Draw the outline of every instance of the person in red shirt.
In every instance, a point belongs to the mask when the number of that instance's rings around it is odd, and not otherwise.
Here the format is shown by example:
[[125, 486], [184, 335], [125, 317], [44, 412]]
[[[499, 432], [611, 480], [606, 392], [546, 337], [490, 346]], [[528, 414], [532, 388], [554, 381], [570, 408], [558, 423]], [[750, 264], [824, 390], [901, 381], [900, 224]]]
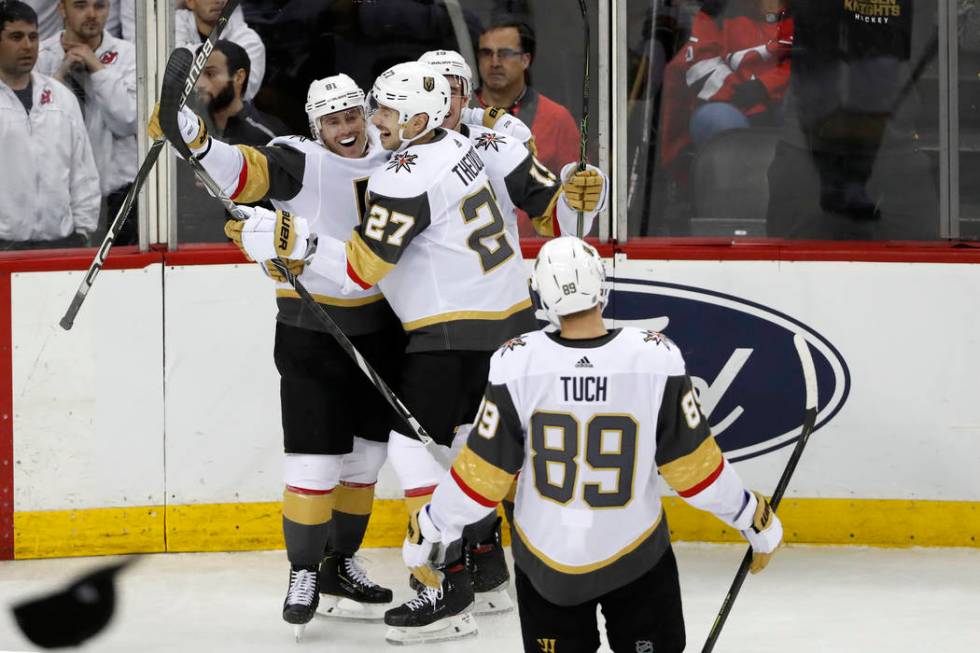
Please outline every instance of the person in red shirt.
[[565, 164], [579, 160], [579, 130], [573, 117], [566, 107], [540, 93], [529, 84], [529, 69], [535, 56], [536, 40], [533, 30], [526, 24], [512, 17], [502, 16], [492, 22], [479, 37], [478, 62], [482, 85], [476, 96], [481, 107], [503, 107], [530, 127], [537, 149], [537, 159], [552, 171], [560, 171]]
[[785, 0], [702, 0], [700, 11], [695, 17], [689, 41], [669, 64], [665, 76], [664, 141], [661, 151], [663, 163], [668, 164], [690, 141], [697, 145], [724, 131], [761, 125], [779, 125], [782, 99], [789, 84], [790, 72], [789, 54], [793, 39], [792, 20], [785, 11]]

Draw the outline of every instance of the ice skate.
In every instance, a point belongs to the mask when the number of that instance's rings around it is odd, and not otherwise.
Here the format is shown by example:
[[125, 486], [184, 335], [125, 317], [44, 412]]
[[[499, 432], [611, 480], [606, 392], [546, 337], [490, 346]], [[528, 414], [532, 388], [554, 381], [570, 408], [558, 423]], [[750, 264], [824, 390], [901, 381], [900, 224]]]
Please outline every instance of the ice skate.
[[486, 541], [466, 546], [465, 554], [467, 566], [471, 574], [475, 596], [474, 614], [480, 615], [506, 612], [513, 609], [513, 602], [507, 592], [510, 576], [501, 539], [501, 522], [498, 517], [492, 534]]
[[297, 642], [301, 640], [306, 626], [314, 617], [319, 602], [318, 583], [318, 573], [316, 568], [291, 568], [289, 578], [289, 586], [283, 606], [283, 618], [286, 622], [294, 625], [294, 635]]
[[355, 557], [328, 553], [320, 565], [319, 590], [321, 595], [320, 613], [330, 617], [355, 620], [382, 621], [385, 611], [393, 601], [392, 591], [375, 583], [369, 579], [366, 572]]
[[393, 644], [409, 644], [453, 640], [475, 635], [479, 631], [470, 611], [473, 604], [473, 590], [465, 565], [459, 564], [457, 570], [451, 572], [443, 569], [442, 585], [437, 588], [425, 586], [414, 599], [385, 613], [384, 620], [389, 627], [385, 640]]

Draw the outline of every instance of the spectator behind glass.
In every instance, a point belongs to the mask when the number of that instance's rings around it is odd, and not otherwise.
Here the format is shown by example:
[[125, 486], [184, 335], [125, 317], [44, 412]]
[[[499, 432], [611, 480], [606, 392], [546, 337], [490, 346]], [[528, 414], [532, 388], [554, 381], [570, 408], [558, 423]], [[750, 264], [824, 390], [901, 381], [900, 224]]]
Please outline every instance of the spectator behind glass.
[[792, 43], [792, 21], [785, 9], [786, 0], [701, 0], [701, 10], [696, 14], [689, 41], [670, 62], [665, 74], [662, 156], [663, 165], [669, 165], [690, 142], [700, 146], [721, 132], [753, 126], [778, 126], [781, 121], [781, 101], [789, 84], [790, 70], [789, 54]]
[[250, 73], [250, 63], [247, 52], [237, 44], [221, 39], [217, 43], [196, 86], [198, 96], [206, 111], [200, 111], [206, 117], [215, 136], [228, 143], [258, 146], [264, 145], [277, 136], [290, 134], [289, 130], [279, 119], [259, 111], [253, 103], [243, 98], [243, 91], [248, 85]]
[[[875, 3], [850, 3], [845, 0], [795, 0], [792, 6], [795, 30], [790, 91], [787, 99], [785, 127], [769, 171], [768, 235], [796, 238], [847, 239], [929, 239], [937, 236], [938, 206], [933, 167], [916, 142], [914, 124], [916, 98], [901, 91], [909, 77], [913, 30], [913, 0], [881, 0]], [[936, 38], [931, 22], [922, 21]]]
[[[50, 76], [64, 84], [75, 93], [82, 111], [100, 178], [101, 192], [109, 222], [114, 219], [136, 175], [137, 169], [137, 96], [135, 47], [127, 41], [112, 36], [105, 28], [109, 8], [107, 0], [60, 0], [58, 8], [64, 18], [64, 30], [41, 42], [37, 71]], [[115, 240], [115, 244], [136, 244], [138, 240], [138, 224], [134, 205], [131, 215]]]
[[478, 61], [482, 86], [476, 97], [482, 107], [503, 107], [530, 127], [535, 140], [539, 160], [552, 171], [560, 171], [565, 164], [579, 160], [579, 132], [575, 121], [567, 108], [538, 92], [530, 84], [530, 67], [534, 59], [536, 43], [534, 33], [528, 25], [510, 16], [502, 16], [492, 22], [479, 38]]
[[[27, 4], [33, 7], [38, 16], [38, 23], [39, 39], [43, 41], [58, 33], [62, 28], [62, 16], [58, 8], [62, 0], [27, 0]], [[104, 28], [116, 37], [123, 36], [121, 20], [122, 18], [120, 0], [107, 0], [109, 7], [109, 15]], [[132, 4], [136, 0], [124, 0]]]
[[[186, 0], [187, 9], [176, 10], [175, 19], [176, 42], [178, 46], [186, 46], [194, 50], [205, 40], [215, 26], [227, 0]], [[251, 63], [251, 71], [244, 99], [252, 100], [261, 86], [265, 72], [266, 58], [265, 47], [259, 35], [246, 24], [240, 11], [236, 9], [233, 13], [222, 33], [222, 38], [235, 43], [245, 49]]]
[[77, 101], [72, 92], [50, 77], [33, 71], [38, 55], [37, 15], [31, 7], [17, 0], [0, 2], [0, 137], [5, 153], [0, 159], [0, 249], [83, 246], [98, 226], [100, 200], [99, 179], [89, 140]]

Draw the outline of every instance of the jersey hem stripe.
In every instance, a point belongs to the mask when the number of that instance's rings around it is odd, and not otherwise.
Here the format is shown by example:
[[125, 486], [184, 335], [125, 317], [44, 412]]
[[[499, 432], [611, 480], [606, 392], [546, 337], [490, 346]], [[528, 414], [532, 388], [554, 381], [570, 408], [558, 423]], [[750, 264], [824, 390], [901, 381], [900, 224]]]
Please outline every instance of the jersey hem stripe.
[[490, 321], [503, 319], [515, 314], [532, 306], [531, 298], [528, 298], [506, 309], [499, 311], [457, 311], [444, 313], [403, 323], [403, 327], [407, 332], [435, 324], [460, 320], [486, 320]]
[[[327, 295], [311, 294], [317, 303], [333, 306], [342, 307], [358, 307], [384, 300], [384, 296], [380, 293], [372, 296], [355, 299], [347, 299], [337, 298]], [[299, 293], [294, 290], [288, 289], [277, 289], [276, 296], [280, 298], [300, 299]]]

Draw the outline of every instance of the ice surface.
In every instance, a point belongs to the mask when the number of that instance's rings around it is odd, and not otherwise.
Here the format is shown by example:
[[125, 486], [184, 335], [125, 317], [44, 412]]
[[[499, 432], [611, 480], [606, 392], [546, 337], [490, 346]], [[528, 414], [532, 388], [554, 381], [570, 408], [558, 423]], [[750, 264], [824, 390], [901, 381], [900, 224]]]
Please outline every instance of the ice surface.
[[[980, 549], [884, 549], [793, 546], [781, 550], [763, 574], [748, 577], [715, 650], [719, 653], [932, 652], [951, 653], [980, 651]], [[116, 652], [233, 651], [237, 653], [284, 651], [346, 652], [415, 651], [427, 653], [491, 651], [497, 653], [521, 650], [517, 613], [479, 618], [480, 636], [462, 641], [406, 648], [389, 646], [384, 640], [385, 626], [317, 618], [307, 629], [303, 642], [297, 645], [280, 615], [288, 574], [284, 551], [269, 552], [205, 554], [162, 554], [145, 556], [119, 579], [120, 602], [114, 622], [82, 650]], [[745, 549], [739, 545], [677, 544], [689, 651], [699, 651]], [[105, 558], [79, 558], [0, 562], [0, 604], [7, 606], [52, 590], [109, 561]], [[365, 551], [370, 576], [395, 590], [396, 600], [408, 599], [407, 576], [396, 548]], [[0, 610], [0, 651], [34, 651], [17, 629], [9, 609]]]

